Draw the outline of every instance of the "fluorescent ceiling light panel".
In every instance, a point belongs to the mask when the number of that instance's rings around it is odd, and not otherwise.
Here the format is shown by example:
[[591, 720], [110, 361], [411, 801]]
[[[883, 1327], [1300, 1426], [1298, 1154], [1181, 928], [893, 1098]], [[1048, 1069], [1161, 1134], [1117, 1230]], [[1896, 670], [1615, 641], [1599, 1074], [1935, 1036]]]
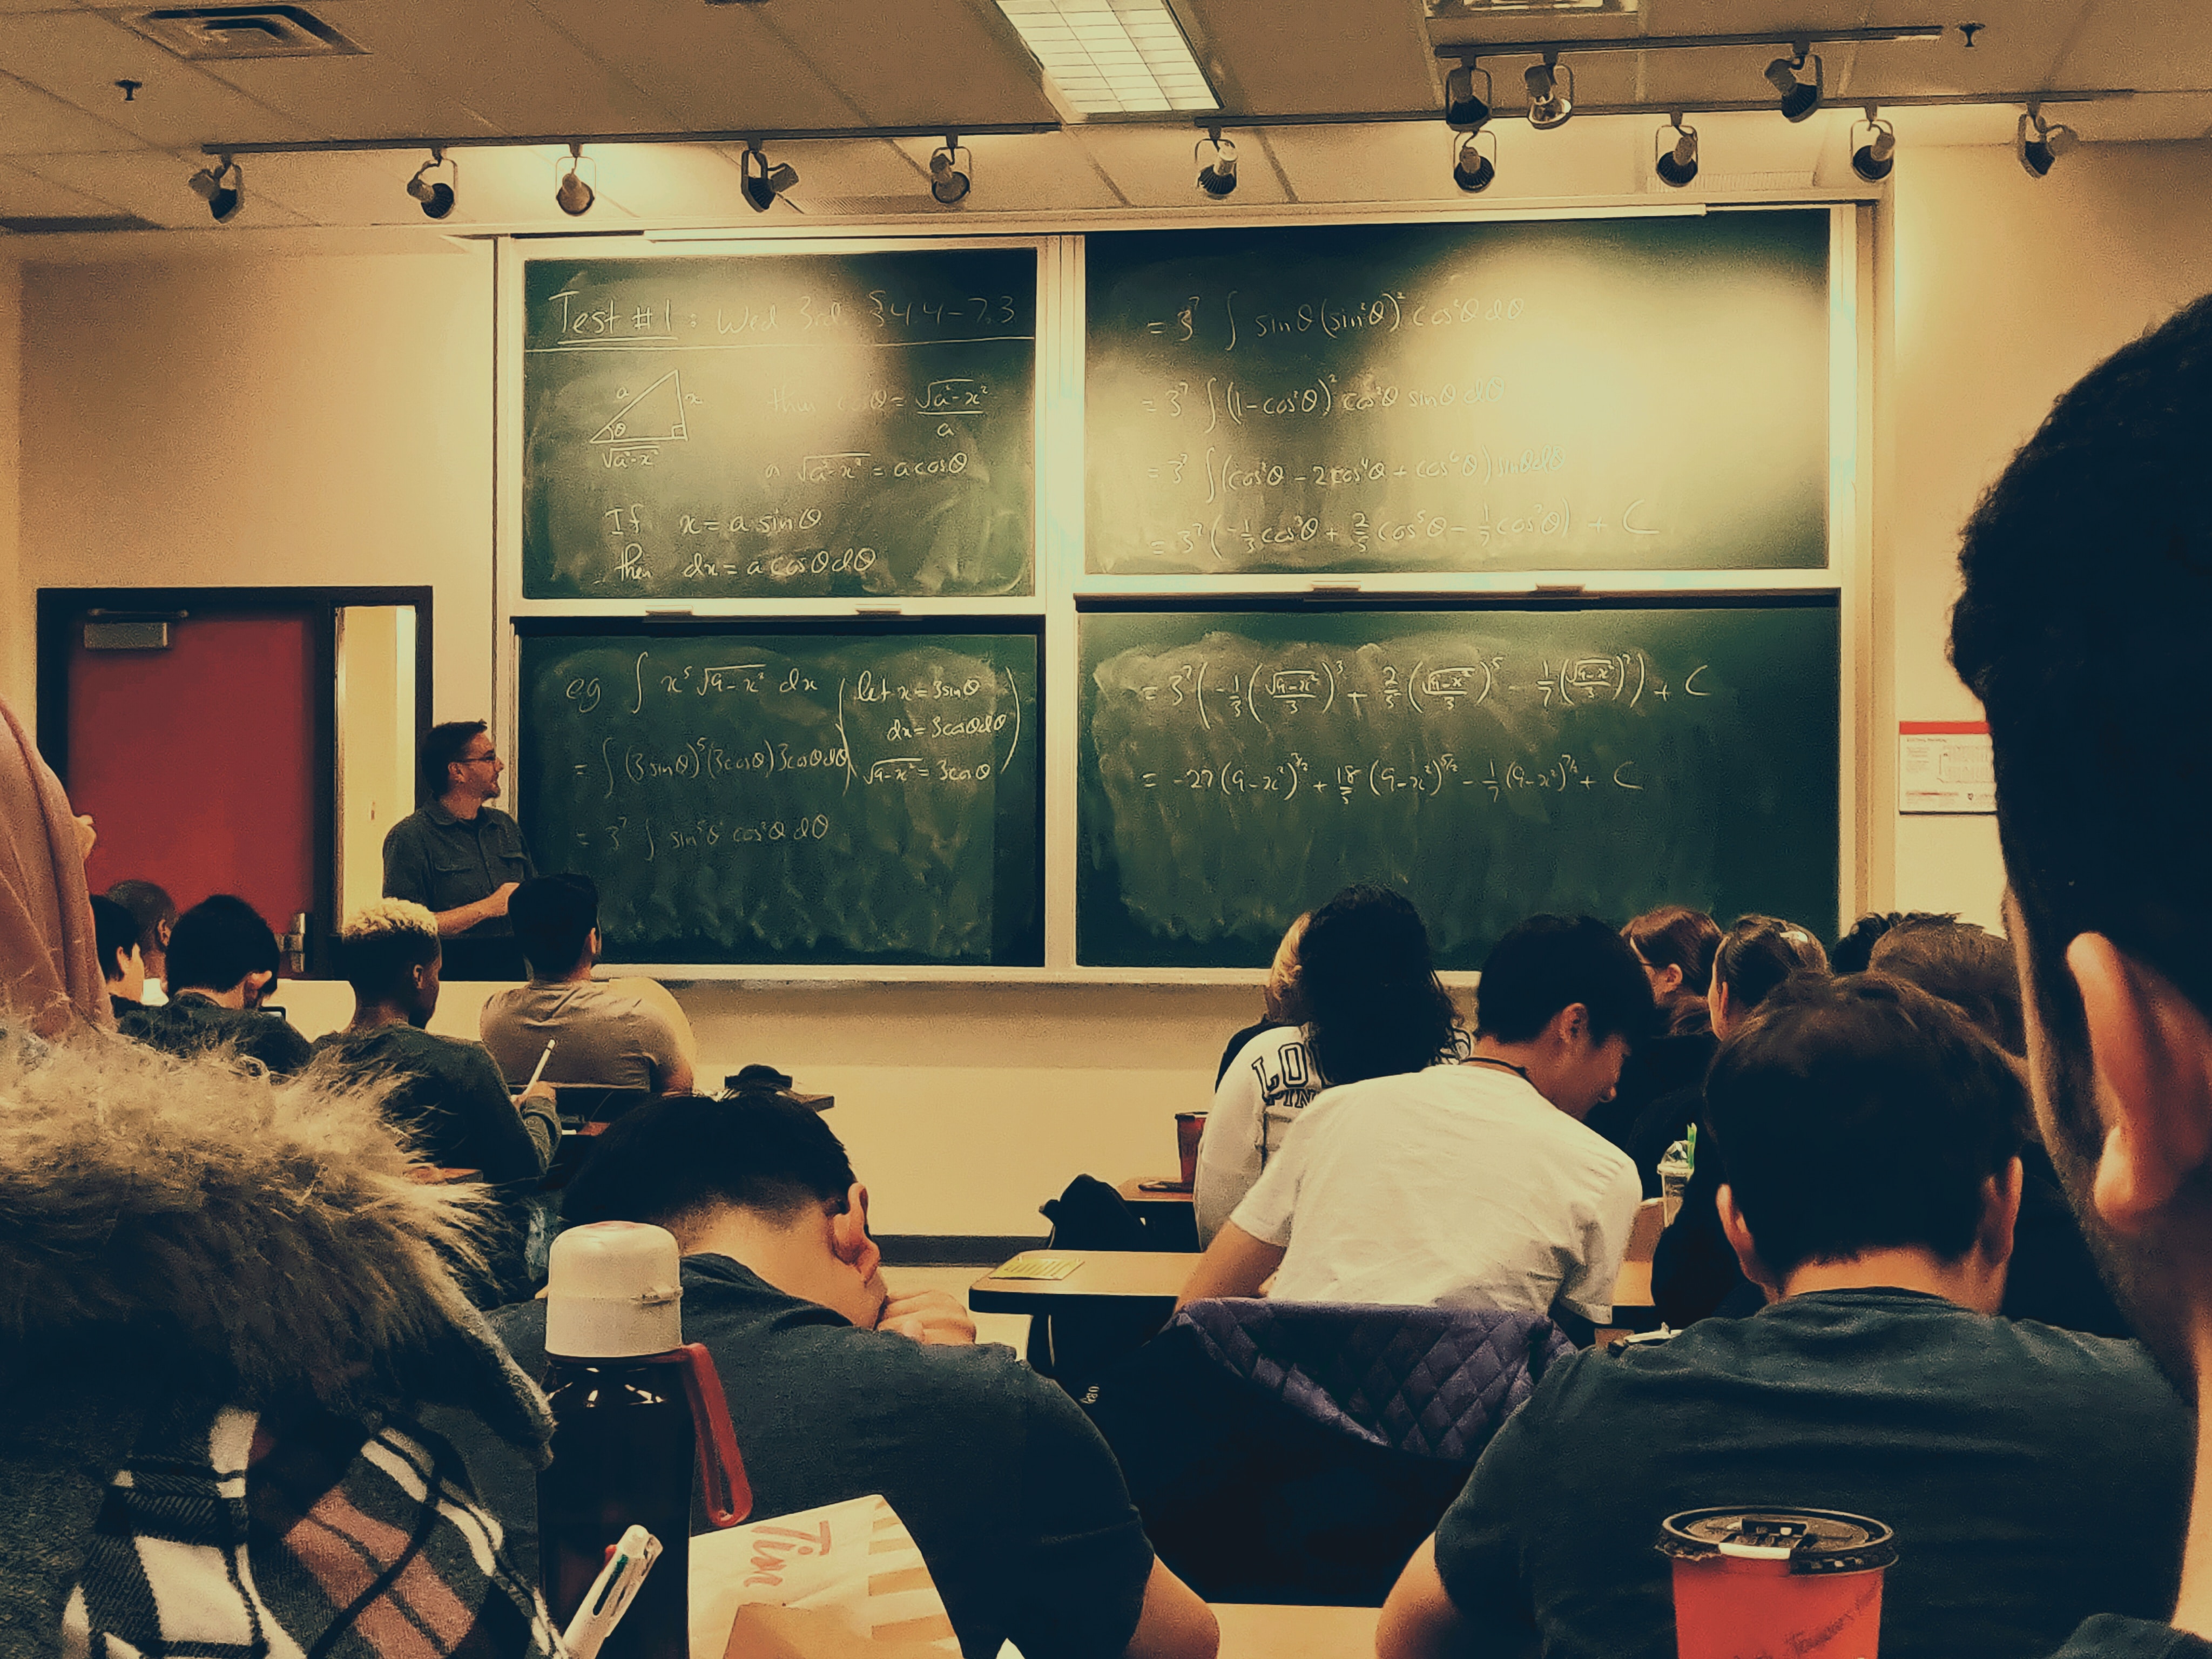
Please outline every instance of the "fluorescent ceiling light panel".
[[1175, 111], [1213, 111], [1220, 106], [1164, 0], [996, 0], [1069, 105], [1084, 114]]
[[1634, 14], [1639, 11], [1639, 0], [1425, 0], [1430, 18], [1445, 21], [1498, 15], [1503, 14]]

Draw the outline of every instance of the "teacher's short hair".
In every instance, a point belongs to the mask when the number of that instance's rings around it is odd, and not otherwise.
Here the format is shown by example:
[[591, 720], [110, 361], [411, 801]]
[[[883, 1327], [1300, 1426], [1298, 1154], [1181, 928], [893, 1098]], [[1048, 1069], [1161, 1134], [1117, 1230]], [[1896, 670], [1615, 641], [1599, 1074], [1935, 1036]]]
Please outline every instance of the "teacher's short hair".
[[451, 764], [459, 762], [476, 736], [488, 731], [487, 722], [479, 720], [442, 722], [431, 727], [423, 740], [418, 756], [419, 782], [427, 800], [434, 800], [442, 796], [450, 785], [447, 769]]

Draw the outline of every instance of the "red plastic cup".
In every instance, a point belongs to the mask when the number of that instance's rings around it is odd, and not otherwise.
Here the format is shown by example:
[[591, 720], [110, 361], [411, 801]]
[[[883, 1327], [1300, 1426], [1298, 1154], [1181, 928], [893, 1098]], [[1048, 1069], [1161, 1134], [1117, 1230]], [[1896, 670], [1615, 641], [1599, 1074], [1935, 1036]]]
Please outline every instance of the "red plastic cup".
[[1208, 1115], [1204, 1112], [1186, 1112], [1176, 1114], [1176, 1134], [1181, 1168], [1181, 1182], [1187, 1188], [1194, 1186], [1200, 1142]]
[[1796, 1659], [1876, 1659], [1884, 1570], [1896, 1557], [1891, 1528], [1869, 1517], [1818, 1510], [1748, 1510], [1740, 1507], [1684, 1511], [1664, 1521], [1657, 1548], [1672, 1559], [1678, 1659], [1737, 1659], [1743, 1655], [1789, 1655]]

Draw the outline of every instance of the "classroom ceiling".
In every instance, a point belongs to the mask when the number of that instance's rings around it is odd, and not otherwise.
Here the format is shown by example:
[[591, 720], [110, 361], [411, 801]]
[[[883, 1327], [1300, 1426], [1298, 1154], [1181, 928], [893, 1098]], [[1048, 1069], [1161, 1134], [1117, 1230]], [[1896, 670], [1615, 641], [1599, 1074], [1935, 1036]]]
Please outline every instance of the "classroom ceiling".
[[[421, 150], [244, 157], [245, 209], [222, 229], [185, 184], [207, 144], [872, 128], [1058, 123], [1056, 131], [968, 138], [975, 188], [959, 208], [939, 208], [928, 196], [929, 137], [791, 138], [768, 146], [801, 176], [769, 216], [782, 225], [1196, 209], [1189, 117], [1081, 120], [1042, 73], [994, 0], [300, 0], [358, 51], [326, 56], [194, 62], [148, 37], [145, 7], [0, 0], [0, 222], [108, 220], [217, 236], [258, 228], [414, 226], [425, 234], [757, 222], [740, 194], [741, 144], [591, 145], [598, 199], [586, 218], [567, 219], [551, 200], [564, 145], [458, 149], [459, 206], [435, 226], [403, 191]], [[1822, 30], [1923, 23], [1954, 24], [1938, 42], [1825, 46], [1826, 106], [1798, 126], [1768, 111], [1694, 115], [1705, 150], [1695, 195], [1846, 185], [1849, 125], [1866, 100], [2129, 88], [2134, 97], [2050, 109], [2092, 143], [2212, 137], [2212, 35], [2195, 0], [1171, 0], [1240, 149], [1237, 205], [1462, 202], [1449, 178], [1452, 137], [1437, 120], [1237, 127], [1238, 116], [1355, 117], [1441, 106], [1437, 46]], [[1584, 115], [1553, 131], [1498, 120], [1498, 199], [1662, 192], [1650, 179], [1656, 115]], [[1771, 97], [1761, 75], [1770, 46], [1569, 54], [1582, 105], [1688, 106]], [[1902, 147], [2008, 142], [2017, 106], [1894, 110]], [[1502, 113], [1513, 109], [1528, 56], [1490, 59]], [[1984, 24], [1966, 45], [1961, 17]]]

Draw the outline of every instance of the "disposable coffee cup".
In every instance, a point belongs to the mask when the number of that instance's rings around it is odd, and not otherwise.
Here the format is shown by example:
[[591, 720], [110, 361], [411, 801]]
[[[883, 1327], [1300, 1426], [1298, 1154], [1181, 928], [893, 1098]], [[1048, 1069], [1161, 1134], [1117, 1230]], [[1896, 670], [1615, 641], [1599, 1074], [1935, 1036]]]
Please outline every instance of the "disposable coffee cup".
[[1180, 1179], [1185, 1188], [1194, 1187], [1200, 1141], [1208, 1115], [1204, 1112], [1187, 1112], [1176, 1114], [1176, 1134], [1181, 1171]]
[[1661, 1182], [1662, 1225], [1672, 1225], [1679, 1212], [1692, 1170], [1682, 1141], [1671, 1145], [1656, 1166]]
[[1796, 1659], [1876, 1659], [1884, 1571], [1896, 1559], [1892, 1528], [1869, 1517], [1820, 1510], [1750, 1509], [1739, 1506], [1684, 1511], [1665, 1520], [1656, 1547], [1671, 1559], [1678, 1659], [1735, 1659], [1754, 1654], [1789, 1655]]

